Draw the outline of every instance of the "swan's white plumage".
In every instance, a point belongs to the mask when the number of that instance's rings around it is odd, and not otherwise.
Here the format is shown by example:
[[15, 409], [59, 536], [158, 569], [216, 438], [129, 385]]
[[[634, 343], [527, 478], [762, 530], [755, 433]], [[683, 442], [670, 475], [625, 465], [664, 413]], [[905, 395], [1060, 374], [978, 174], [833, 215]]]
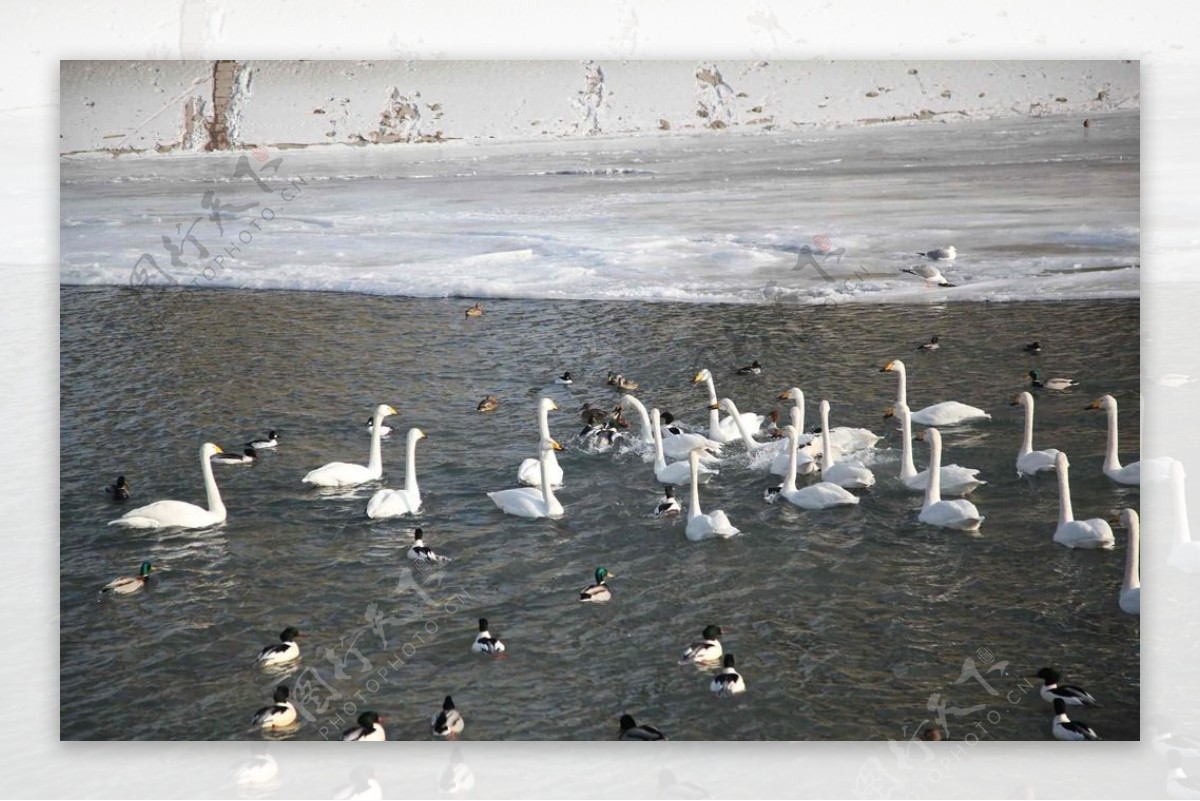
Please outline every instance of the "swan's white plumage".
[[795, 505], [805, 509], [814, 510], [846, 505], [855, 505], [859, 503], [859, 498], [840, 486], [823, 481], [798, 490], [796, 486], [798, 455], [797, 444], [800, 430], [794, 424], [786, 427], [789, 444], [789, 467], [782, 486], [779, 490], [779, 495]]
[[[910, 490], [923, 492], [927, 487], [930, 473], [928, 469], [918, 472], [915, 467], [912, 454], [910, 413], [906, 405], [896, 406], [896, 412], [902, 423], [902, 454], [900, 479]], [[943, 465], [940, 471], [941, 492], [950, 495], [965, 495], [986, 482], [978, 478], [979, 470], [955, 465]]]
[[[668, 464], [665, 460], [661, 430], [661, 412], [655, 407], [650, 415], [655, 451], [654, 467], [656, 479], [660, 484], [675, 485], [681, 485], [690, 480], [691, 473], [689, 461], [678, 461]], [[717, 471], [703, 465], [699, 465], [698, 474], [706, 476], [716, 475]]]
[[[717, 406], [718, 401], [712, 376], [708, 369], [701, 369], [693, 379], [693, 383], [704, 383], [708, 391], [710, 411], [709, 431], [708, 438], [721, 443], [733, 442], [742, 436], [736, 421], [733, 417], [720, 418]], [[756, 433], [766, 418], [762, 415], [748, 412], [740, 414], [740, 419], [748, 430]]]
[[833, 462], [832, 449], [829, 432], [829, 414], [830, 406], [827, 400], [822, 400], [819, 405], [822, 428], [822, 444], [821, 473], [823, 482], [835, 484], [844, 488], [868, 488], [874, 485], [876, 480], [873, 472], [859, 462], [851, 461]]
[[1014, 399], [1013, 404], [1022, 406], [1024, 410], [1024, 431], [1022, 445], [1018, 453], [1016, 464], [1018, 475], [1033, 476], [1040, 472], [1053, 471], [1055, 467], [1055, 461], [1059, 452], [1057, 449], [1033, 450], [1032, 444], [1035, 406], [1033, 396], [1028, 392], [1022, 392]]
[[1093, 548], [1110, 549], [1114, 547], [1115, 539], [1109, 523], [1105, 520], [1098, 518], [1083, 520], [1074, 519], [1070, 493], [1069, 476], [1069, 462], [1066, 454], [1060, 452], [1056, 458], [1056, 468], [1058, 475], [1059, 501], [1059, 521], [1053, 538], [1055, 542], [1070, 548]]
[[564, 514], [564, 509], [555, 496], [547, 473], [548, 461], [548, 454], [554, 450], [561, 450], [561, 445], [552, 439], [540, 443], [539, 456], [543, 479], [541, 488], [523, 487], [488, 493], [488, 497], [505, 513], [525, 518], [560, 517]]
[[688, 513], [688, 519], [685, 532], [689, 540], [697, 541], [713, 537], [727, 538], [739, 534], [739, 530], [731, 524], [723, 510], [717, 510], [709, 514], [704, 514], [700, 509], [698, 493], [699, 450], [691, 452], [689, 456], [691, 487], [691, 495]]
[[939, 527], [968, 531], [977, 531], [984, 519], [979, 513], [974, 504], [963, 499], [949, 500], [942, 500], [940, 496], [941, 440], [940, 432], [935, 428], [929, 428], [926, 433], [931, 449], [929, 472], [930, 478], [927, 485], [924, 505], [918, 516], [920, 522]]
[[333, 462], [311, 471], [302, 479], [303, 483], [326, 487], [352, 486], [377, 480], [382, 476], [381, 437], [381, 423], [384, 418], [398, 413], [390, 406], [385, 404], [377, 407], [372, 419], [373, 424], [368, 464], [366, 466], [342, 462]]
[[224, 452], [213, 443], [204, 443], [200, 449], [200, 458], [208, 505], [207, 509], [194, 504], [172, 500], [160, 501], [128, 511], [118, 519], [110, 521], [108, 525], [118, 525], [136, 528], [157, 528], [164, 527], [201, 528], [219, 524], [226, 519], [227, 513], [213, 476], [211, 458], [215, 454]]
[[[518, 479], [520, 483], [541, 488], [541, 467], [539, 458], [534, 457], [523, 460], [518, 470]], [[538, 408], [539, 442], [552, 439], [549, 429], [548, 413], [553, 410], [559, 410], [558, 405], [551, 398], [543, 397], [539, 400]], [[547, 474], [554, 488], [562, 487], [564, 477], [564, 473], [552, 449], [547, 458]]]
[[400, 490], [386, 489], [379, 489], [369, 501], [366, 510], [367, 518], [380, 519], [418, 513], [422, 503], [416, 475], [415, 455], [417, 442], [426, 436], [420, 429], [411, 428], [407, 434], [406, 453], [405, 488]]
[[[944, 401], [911, 413], [911, 422], [922, 425], [943, 427], [991, 418], [990, 414], [983, 410], [957, 401]], [[900, 360], [891, 360], [880, 372], [896, 372], [898, 379], [896, 405], [907, 405], [906, 385], [907, 381], [905, 364]]]
[[[1122, 466], [1118, 456], [1118, 408], [1117, 401], [1110, 395], [1105, 395], [1086, 408], [1093, 409], [1102, 409], [1106, 412], [1108, 425], [1106, 454], [1103, 469], [1104, 474], [1112, 480], [1125, 485], [1138, 485], [1142, 484], [1141, 475], [1141, 461]], [[1166, 477], [1155, 474], [1155, 478]]]

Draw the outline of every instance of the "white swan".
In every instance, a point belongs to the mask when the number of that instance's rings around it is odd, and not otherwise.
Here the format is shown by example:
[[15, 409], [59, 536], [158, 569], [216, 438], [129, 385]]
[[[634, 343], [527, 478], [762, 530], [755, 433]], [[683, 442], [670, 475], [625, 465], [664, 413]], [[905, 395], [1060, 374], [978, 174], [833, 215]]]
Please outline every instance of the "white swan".
[[[838, 455], [875, 447], [881, 437], [868, 429], [840, 426], [830, 430], [830, 441], [835, 451], [833, 455], [836, 460]], [[811, 441], [814, 455], [818, 454], [821, 447], [821, 438], [803, 433], [803, 414], [805, 402], [803, 392], [796, 386], [778, 396], [780, 400], [791, 399], [801, 411], [801, 423], [798, 427], [801, 432], [801, 445]]]
[[[520, 483], [536, 487], [541, 487], [541, 476], [540, 459], [535, 457], [523, 460], [518, 471], [518, 479]], [[549, 429], [548, 416], [549, 411], [558, 410], [559, 406], [551, 398], [541, 397], [538, 403], [539, 442], [552, 439]], [[547, 460], [547, 473], [552, 484], [555, 488], [562, 487], [564, 474], [552, 449]]]
[[[991, 415], [984, 410], [955, 401], [944, 401], [911, 413], [912, 423], [929, 426], [949, 426], [984, 419], [990, 419]], [[891, 360], [879, 372], [896, 372], [898, 377], [898, 385], [896, 405], [907, 405], [906, 383], [906, 371], [904, 363], [899, 360]]]
[[778, 448], [778, 443], [774, 441], [766, 442], [759, 442], [754, 440], [748, 427], [733, 401], [728, 398], [722, 398], [719, 403], [713, 405], [713, 411], [725, 410], [730, 415], [727, 419], [731, 419], [747, 449], [747, 453], [751, 454], [764, 448], [774, 450]]
[[1066, 453], [1060, 452], [1056, 458], [1060, 499], [1059, 510], [1059, 522], [1053, 538], [1055, 542], [1070, 548], [1095, 548], [1110, 549], [1114, 547], [1115, 539], [1109, 523], [1103, 519], [1075, 520], [1071, 503], [1069, 481], [1069, 463]]
[[1107, 412], [1108, 432], [1107, 446], [1103, 470], [1104, 474], [1114, 481], [1128, 485], [1141, 485], [1141, 461], [1122, 466], [1118, 456], [1118, 408], [1116, 400], [1110, 395], [1105, 395], [1085, 408], [1089, 410], [1102, 409]]
[[[655, 450], [654, 468], [657, 481], [661, 484], [672, 485], [683, 484], [691, 475], [691, 470], [688, 462], [682, 461], [677, 461], [668, 465], [665, 460], [660, 425], [660, 411], [655, 407], [651, 412]], [[698, 473], [708, 476], [717, 474], [717, 471], [701, 464], [698, 469]]]
[[341, 462], [333, 462], [311, 471], [302, 479], [303, 483], [326, 487], [352, 486], [376, 480], [382, 476], [381, 439], [381, 423], [386, 416], [398, 414], [390, 405], [383, 404], [377, 407], [372, 418], [371, 442], [369, 454], [369, 461], [366, 466]]
[[926, 490], [924, 505], [918, 517], [920, 522], [939, 527], [970, 531], [978, 530], [984, 518], [980, 515], [975, 505], [964, 499], [942, 500], [940, 496], [941, 438], [940, 432], [935, 428], [928, 428], [925, 435], [929, 442], [931, 451], [929, 472], [930, 478]]
[[732, 525], [723, 510], [717, 510], [709, 514], [703, 514], [699, 506], [698, 485], [699, 449], [691, 452], [689, 456], [691, 487], [691, 493], [686, 530], [686, 535], [689, 540], [698, 541], [712, 537], [726, 538], [739, 534], [739, 530]]
[[688, 432], [668, 423], [662, 432], [662, 439], [665, 457], [674, 460], [688, 459], [691, 452], [698, 448], [702, 450], [700, 457], [701, 462], [710, 465], [720, 461], [720, 455], [725, 445], [700, 434]]
[[859, 462], [853, 461], [834, 462], [831, 456], [832, 450], [828, 425], [830, 405], [824, 398], [819, 405], [822, 429], [821, 475], [824, 482], [836, 484], [844, 488], [868, 488], [874, 485], [876, 480], [873, 472]]
[[1139, 568], [1140, 554], [1140, 521], [1137, 512], [1127, 507], [1122, 513], [1122, 521], [1128, 529], [1128, 547], [1124, 579], [1119, 597], [1119, 607], [1127, 614], [1140, 615], [1140, 572]]
[[[644, 404], [631, 394], [623, 394], [618, 404], [622, 410], [626, 410], [631, 406], [635, 409], [638, 414], [641, 426], [640, 439], [643, 444], [654, 446], [655, 440], [651, 428], [651, 422]], [[653, 428], [657, 429], [660, 424], [656, 421]]]
[[222, 501], [213, 475], [211, 456], [222, 452], [221, 448], [211, 443], [204, 443], [200, 449], [200, 459], [208, 505], [207, 509], [194, 504], [173, 500], [164, 500], [131, 510], [108, 524], [140, 528], [176, 527], [185, 528], [203, 528], [223, 522], [227, 517], [226, 509]]
[[[804, 425], [804, 406], [803, 393], [796, 387], [790, 391], [798, 394], [797, 404], [790, 409], [790, 425], [800, 432], [796, 444], [791, 448], [798, 450], [798, 473], [807, 475], [816, 472], [818, 464], [813, 454], [819, 454], [819, 438], [803, 433]], [[787, 475], [790, 461], [789, 447], [782, 447], [770, 463], [770, 473], [777, 475]], [[790, 444], [790, 439], [786, 435], [786, 426], [783, 444]], [[781, 398], [786, 397], [786, 392]]]
[[561, 450], [562, 446], [554, 439], [540, 441], [539, 447], [539, 458], [542, 475], [542, 488], [523, 487], [488, 493], [488, 497], [505, 513], [525, 518], [560, 517], [564, 514], [564, 509], [554, 494], [552, 484], [548, 475], [548, 455], [555, 450]]
[[378, 490], [369, 501], [366, 510], [367, 518], [376, 519], [387, 518], [417, 513], [422, 505], [416, 474], [415, 455], [417, 442], [426, 436], [421, 430], [414, 427], [408, 430], [406, 446], [405, 486], [403, 490], [383, 489]]
[[[929, 476], [929, 469], [919, 472], [915, 468], [912, 452], [910, 414], [907, 406], [898, 406], [898, 415], [901, 421], [903, 446], [900, 476], [901, 481], [911, 490], [923, 492], [927, 487]], [[979, 486], [988, 482], [976, 478], [980, 470], [954, 465], [943, 465], [940, 470], [940, 478], [941, 492], [950, 495], [966, 495]]]
[[768, 490], [767, 497], [770, 502], [774, 502], [775, 496], [781, 497], [802, 508], [812, 510], [844, 505], [854, 505], [859, 503], [859, 498], [840, 486], [827, 482], [822, 482], [800, 489], [796, 488], [796, 476], [798, 460], [798, 448], [799, 430], [795, 425], [786, 426], [789, 444], [789, 466], [783, 484], [778, 488]]
[[1034, 451], [1032, 445], [1034, 417], [1034, 400], [1030, 392], [1022, 392], [1011, 401], [1010, 405], [1020, 405], [1024, 407], [1025, 422], [1023, 443], [1017, 457], [1016, 464], [1018, 475], [1033, 476], [1040, 472], [1051, 471], [1055, 470], [1055, 461], [1059, 452], [1057, 449], [1050, 449]]
[[[718, 442], [725, 443], [735, 441], [741, 435], [733, 418], [729, 417], [721, 419], [716, 405], [718, 400], [710, 371], [702, 368], [693, 379], [693, 384], [702, 382], [706, 384], [709, 396], [710, 419], [709, 426], [709, 438]], [[751, 432], [757, 432], [766, 418], [759, 414], [747, 412], [741, 415], [742, 420]]]
[[1192, 574], [1200, 573], [1200, 542], [1193, 542], [1190, 536], [1185, 491], [1185, 475], [1181, 462], [1173, 460], [1170, 468], [1171, 486], [1174, 503], [1176, 520], [1175, 525], [1176, 536], [1168, 557], [1168, 566], [1181, 572]]

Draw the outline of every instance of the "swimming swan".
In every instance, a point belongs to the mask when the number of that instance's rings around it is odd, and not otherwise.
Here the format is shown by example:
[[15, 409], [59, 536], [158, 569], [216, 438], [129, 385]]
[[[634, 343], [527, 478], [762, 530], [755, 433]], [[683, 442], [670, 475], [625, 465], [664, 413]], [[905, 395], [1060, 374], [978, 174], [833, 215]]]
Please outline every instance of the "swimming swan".
[[1114, 547], [1115, 539], [1109, 523], [1104, 519], [1074, 520], [1069, 483], [1069, 462], [1066, 454], [1060, 451], [1056, 458], [1060, 501], [1058, 526], [1053, 537], [1054, 541], [1069, 548], [1095, 548], [1110, 549]]
[[[673, 485], [682, 484], [689, 479], [691, 472], [689, 463], [684, 461], [677, 461], [667, 464], [665, 460], [660, 424], [661, 418], [660, 411], [656, 408], [651, 411], [653, 437], [655, 446], [655, 456], [654, 467], [656, 479], [660, 484]], [[699, 465], [698, 474], [706, 476], [714, 475], [719, 472], [704, 465]]]
[[561, 450], [562, 446], [554, 439], [540, 441], [539, 455], [542, 483], [540, 489], [525, 487], [511, 489], [488, 493], [488, 497], [505, 513], [525, 518], [560, 517], [564, 514], [564, 508], [554, 495], [552, 483], [548, 475], [548, 454], [555, 450]]
[[920, 522], [939, 527], [970, 531], [978, 530], [983, 520], [974, 504], [964, 499], [942, 500], [940, 496], [941, 438], [940, 432], [935, 428], [928, 428], [925, 437], [929, 440], [931, 453], [929, 471], [930, 478], [926, 490], [924, 505], [918, 517]]
[[709, 514], [703, 514], [700, 508], [698, 492], [698, 473], [700, 450], [696, 449], [689, 454], [689, 461], [691, 477], [691, 493], [686, 530], [686, 535], [690, 541], [698, 541], [712, 537], [731, 537], [740, 533], [730, 522], [723, 510], [717, 510]]
[[227, 514], [213, 476], [211, 458], [215, 454], [222, 453], [221, 447], [211, 443], [204, 443], [200, 449], [201, 466], [207, 498], [208, 509], [193, 504], [174, 500], [164, 500], [131, 510], [108, 524], [140, 528], [178, 527], [183, 528], [201, 528], [219, 524], [226, 519]]
[[1121, 519], [1129, 531], [1125, 572], [1122, 586], [1119, 596], [1119, 606], [1121, 610], [1129, 614], [1140, 615], [1140, 572], [1139, 568], [1140, 556], [1140, 521], [1137, 512], [1129, 507], [1122, 511]]
[[391, 406], [384, 404], [376, 408], [372, 421], [371, 442], [369, 454], [369, 461], [366, 466], [342, 462], [333, 462], [311, 471], [302, 478], [303, 483], [326, 487], [352, 486], [376, 480], [382, 476], [381, 439], [381, 422], [386, 416], [399, 414]]
[[829, 401], [822, 399], [819, 405], [822, 429], [821, 475], [824, 482], [836, 484], [844, 488], [868, 488], [876, 484], [873, 472], [857, 461], [833, 462], [828, 423], [830, 406]]
[[[911, 413], [912, 423], [929, 426], [949, 426], [984, 419], [990, 419], [991, 415], [984, 410], [955, 401], [944, 401]], [[879, 372], [896, 372], [898, 377], [898, 385], [896, 405], [907, 405], [906, 382], [906, 371], [904, 363], [899, 360], [891, 360]]]
[[[536, 487], [541, 487], [541, 471], [539, 458], [528, 458], [522, 461], [518, 471], [518, 479], [520, 483]], [[551, 439], [548, 420], [549, 411], [558, 410], [559, 406], [551, 398], [541, 397], [538, 402], [539, 442]], [[552, 449], [547, 460], [547, 471], [552, 485], [557, 488], [562, 486], [564, 477], [563, 471], [557, 460], [556, 456]]]
[[798, 490], [796, 486], [796, 478], [798, 459], [798, 451], [797, 444], [800, 430], [795, 426], [789, 426], [784, 429], [788, 432], [789, 450], [789, 467], [782, 486], [767, 491], [767, 500], [773, 503], [776, 497], [782, 497], [795, 505], [805, 509], [815, 510], [845, 505], [855, 505], [859, 503], [859, 498], [836, 484], [823, 481]]
[[416, 474], [415, 455], [417, 442], [426, 436], [421, 430], [414, 427], [408, 430], [406, 448], [405, 484], [404, 490], [382, 489], [378, 490], [369, 501], [366, 510], [367, 518], [378, 519], [417, 513], [422, 505]]
[[[729, 417], [721, 419], [719, 415], [719, 411], [715, 406], [718, 400], [710, 371], [702, 368], [693, 379], [693, 384], [705, 382], [709, 396], [710, 419], [709, 428], [709, 438], [720, 443], [731, 442], [739, 438], [740, 434], [733, 418]], [[750, 432], [757, 432], [766, 418], [762, 415], [748, 412], [742, 414], [741, 418]]]
[[[897, 407], [902, 426], [902, 438], [903, 446], [900, 479], [909, 489], [923, 492], [927, 487], [929, 476], [929, 470], [917, 471], [913, 460], [911, 440], [911, 423], [907, 406]], [[941, 467], [940, 473], [941, 491], [948, 495], [965, 495], [986, 482], [977, 478], [978, 470], [957, 465], [946, 465]]]
[[1034, 413], [1034, 400], [1030, 392], [1022, 392], [1011, 401], [1009, 405], [1020, 405], [1024, 407], [1025, 421], [1024, 436], [1021, 448], [1018, 453], [1016, 464], [1018, 475], [1033, 476], [1040, 472], [1051, 471], [1055, 470], [1055, 461], [1059, 452], [1057, 449], [1050, 449], [1034, 451], [1032, 446]]

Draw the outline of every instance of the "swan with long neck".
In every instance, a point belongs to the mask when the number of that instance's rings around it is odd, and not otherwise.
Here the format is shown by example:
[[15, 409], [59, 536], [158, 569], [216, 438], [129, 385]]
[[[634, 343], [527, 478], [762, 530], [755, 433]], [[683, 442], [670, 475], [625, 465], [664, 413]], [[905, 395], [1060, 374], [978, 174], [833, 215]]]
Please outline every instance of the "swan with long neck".
[[1122, 484], [1131, 485], [1141, 485], [1141, 461], [1122, 466], [1118, 454], [1118, 408], [1117, 401], [1110, 395], [1105, 395], [1085, 408], [1089, 410], [1102, 409], [1107, 413], [1107, 446], [1102, 472], [1112, 480]]
[[[770, 469], [771, 474], [783, 476], [787, 474], [791, 460], [790, 450], [795, 450], [797, 454], [798, 473], [807, 475], [816, 472], [818, 468], [818, 464], [813, 455], [819, 439], [807, 434], [799, 433], [795, 444], [787, 435], [787, 427], [785, 427], [783, 442], [792, 448], [784, 448], [771, 460]], [[790, 426], [795, 428], [797, 432], [803, 432], [804, 413], [802, 395], [799, 406], [793, 406], [790, 411]]]
[[[922, 492], [926, 489], [930, 475], [928, 469], [918, 472], [915, 467], [912, 451], [912, 439], [910, 415], [907, 406], [897, 406], [897, 415], [901, 419], [902, 433], [902, 454], [900, 479], [910, 490]], [[943, 465], [940, 470], [939, 480], [942, 493], [949, 495], [966, 495], [979, 486], [988, 482], [977, 478], [979, 470], [956, 465]]]
[[548, 475], [548, 457], [551, 451], [563, 449], [556, 440], [542, 440], [539, 446], [539, 456], [542, 482], [540, 488], [524, 487], [488, 493], [488, 497], [505, 513], [525, 518], [560, 517], [564, 514], [564, 509], [554, 494], [553, 487]]
[[[722, 419], [719, 412], [717, 395], [711, 373], [708, 369], [701, 369], [693, 379], [693, 384], [704, 383], [708, 391], [710, 415], [709, 422], [709, 438], [718, 442], [725, 443], [731, 442], [741, 436], [734, 418], [730, 417]], [[757, 432], [766, 418], [762, 415], [748, 412], [741, 415], [741, 420], [750, 432]]]
[[420, 429], [412, 428], [408, 431], [406, 445], [405, 486], [403, 490], [381, 489], [376, 492], [369, 501], [366, 510], [367, 517], [374, 519], [387, 518], [417, 513], [421, 506], [421, 500], [416, 473], [415, 455], [417, 442], [426, 436]]
[[739, 530], [732, 525], [723, 510], [717, 510], [707, 514], [702, 513], [699, 502], [698, 488], [699, 448], [689, 454], [691, 489], [686, 534], [689, 540], [698, 541], [713, 537], [727, 538], [739, 534]]
[[[670, 464], [666, 464], [663, 448], [661, 430], [661, 412], [655, 407], [651, 412], [653, 437], [655, 448], [655, 455], [654, 468], [657, 481], [661, 484], [673, 485], [682, 484], [689, 479], [691, 472], [689, 463], [685, 461], [677, 461]], [[718, 472], [700, 463], [698, 473], [704, 476], [714, 475]]]
[[[630, 394], [624, 394], [619, 401], [619, 406], [624, 410], [629, 407], [633, 407], [637, 413], [641, 424], [640, 437], [642, 443], [646, 445], [654, 445], [655, 440], [651, 428], [651, 422], [645, 405], [638, 399]], [[657, 429], [659, 424], [656, 422], [653, 427]]]
[[822, 437], [821, 475], [823, 481], [836, 484], [844, 488], [869, 488], [875, 484], [874, 473], [859, 462], [850, 461], [834, 462], [831, 455], [832, 451], [829, 429], [829, 415], [830, 405], [827, 400], [821, 400], [819, 408], [821, 417]]
[[[518, 479], [521, 483], [535, 487], [541, 487], [541, 465], [540, 458], [528, 458], [522, 461], [518, 471]], [[538, 406], [539, 442], [551, 440], [548, 415], [550, 411], [559, 409], [558, 404], [549, 397], [541, 397]], [[552, 449], [547, 458], [547, 473], [552, 483], [555, 488], [562, 487], [564, 474]]]
[[108, 524], [139, 528], [179, 527], [184, 528], [201, 528], [219, 524], [226, 519], [227, 513], [213, 475], [211, 457], [222, 452], [220, 447], [211, 443], [204, 443], [199, 450], [203, 479], [206, 492], [208, 508], [185, 502], [173, 500], [164, 500], [131, 510]]
[[1110, 549], [1114, 547], [1115, 539], [1109, 523], [1103, 519], [1076, 520], [1073, 515], [1069, 481], [1069, 463], [1066, 453], [1060, 452], [1056, 458], [1056, 468], [1058, 475], [1059, 501], [1059, 519], [1057, 528], [1053, 537], [1054, 541], [1069, 548], [1095, 548]]
[[1140, 521], [1137, 512], [1129, 507], [1122, 511], [1121, 519], [1128, 531], [1128, 547], [1124, 577], [1119, 596], [1119, 607], [1127, 614], [1140, 615]]
[[1017, 457], [1016, 464], [1018, 475], [1032, 476], [1038, 473], [1055, 470], [1055, 462], [1059, 451], [1055, 449], [1050, 449], [1035, 451], [1032, 444], [1034, 420], [1034, 400], [1030, 392], [1022, 392], [1011, 401], [1009, 405], [1021, 405], [1024, 409], [1024, 432], [1022, 445]]
[[[950, 426], [985, 419], [990, 419], [991, 415], [984, 410], [955, 401], [944, 401], [911, 413], [912, 422], [928, 426]], [[907, 405], [906, 386], [907, 382], [905, 364], [900, 360], [891, 360], [879, 372], [896, 372], [898, 379], [896, 405]]]
[[1185, 573], [1193, 574], [1200, 573], [1200, 541], [1191, 541], [1185, 490], [1185, 473], [1181, 463], [1173, 459], [1170, 468], [1171, 487], [1175, 517], [1175, 540], [1171, 547], [1168, 558], [1168, 566]]
[[398, 413], [390, 405], [382, 404], [377, 407], [372, 418], [371, 442], [368, 462], [366, 466], [342, 462], [334, 462], [310, 471], [303, 479], [303, 483], [326, 487], [352, 486], [378, 480], [382, 475], [381, 438], [381, 423], [384, 418]]
[[715, 413], [723, 408], [730, 416], [726, 419], [731, 419], [746, 447], [747, 452], [751, 454], [763, 448], [776, 449], [778, 444], [771, 442], [759, 442], [754, 440], [744, 418], [739, 412], [733, 401], [728, 398], [722, 398], [719, 403], [713, 404], [711, 411]]
[[[864, 428], [838, 426], [829, 431], [831, 445], [834, 449], [835, 460], [839, 454], [850, 453], [875, 447], [881, 437]], [[820, 452], [822, 438], [804, 433], [803, 427], [805, 398], [802, 389], [793, 387], [778, 396], [781, 401], [790, 399], [801, 412], [801, 423], [798, 427], [801, 433], [800, 442], [802, 446], [807, 445], [811, 448], [814, 456]]]
[[942, 500], [940, 493], [940, 476], [942, 443], [940, 432], [935, 428], [929, 428], [925, 433], [930, 445], [930, 456], [929, 479], [927, 484], [924, 505], [918, 517], [920, 522], [939, 527], [968, 531], [977, 531], [984, 520], [973, 503], [964, 499]]
[[707, 464], [713, 464], [719, 462], [724, 445], [700, 434], [685, 431], [674, 425], [669, 424], [661, 432], [665, 457], [675, 460], [687, 460], [692, 449], [702, 449], [701, 462]]
[[788, 468], [782, 485], [778, 489], [768, 490], [767, 499], [773, 503], [776, 496], [782, 497], [795, 505], [805, 509], [821, 509], [844, 505], [854, 505], [859, 503], [859, 498], [840, 486], [829, 482], [820, 482], [797, 490], [796, 481], [799, 452], [798, 444], [800, 433], [798, 426], [790, 425], [785, 428], [789, 440]]

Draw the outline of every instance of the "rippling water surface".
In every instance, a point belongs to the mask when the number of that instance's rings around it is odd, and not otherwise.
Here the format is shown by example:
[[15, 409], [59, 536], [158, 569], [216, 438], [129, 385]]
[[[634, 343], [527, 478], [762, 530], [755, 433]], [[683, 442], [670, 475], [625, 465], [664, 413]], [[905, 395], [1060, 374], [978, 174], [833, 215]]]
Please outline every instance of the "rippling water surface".
[[[1053, 478], [1017, 479], [1014, 464], [1023, 418], [1008, 402], [1032, 367], [1077, 378], [1082, 386], [1067, 393], [1039, 392], [1034, 446], [1068, 451], [1076, 516], [1095, 518], [1138, 503], [1138, 489], [1114, 486], [1101, 474], [1106, 420], [1082, 408], [1106, 391], [1121, 401], [1121, 454], [1131, 462], [1138, 452], [1138, 304], [1126, 301], [814, 308], [514, 300], [489, 302], [484, 318], [465, 319], [466, 302], [314, 293], [230, 291], [182, 292], [66, 287], [61, 292], [62, 475], [61, 544], [61, 734], [64, 739], [240, 739], [259, 736], [244, 727], [278, 680], [253, 668], [255, 654], [289, 624], [302, 630], [302, 660], [284, 678], [316, 687], [294, 738], [323, 739], [350, 725], [350, 708], [380, 711], [392, 739], [423, 738], [444, 694], [453, 694], [472, 739], [611, 739], [624, 710], [680, 739], [903, 739], [941, 707], [953, 737], [1048, 740], [1051, 714], [1023, 677], [1048, 664], [1104, 702], [1081, 717], [1108, 739], [1138, 738], [1140, 621], [1117, 610], [1125, 557], [1124, 529], [1113, 552], [1078, 552], [1052, 543], [1059, 500]], [[809, 427], [822, 397], [833, 404], [833, 424], [865, 426], [886, 437], [869, 460], [879, 482], [855, 508], [812, 512], [761, 500], [774, 477], [751, 467], [735, 443], [719, 477], [700, 489], [703, 509], [723, 508], [743, 534], [728, 541], [688, 542], [683, 525], [650, 516], [659, 493], [651, 466], [636, 446], [596, 454], [577, 446], [578, 406], [616, 401], [603, 376], [611, 368], [641, 381], [637, 397], [699, 427], [707, 420], [705, 393], [689, 381], [699, 367], [712, 369], [719, 392], [747, 410], [787, 409], [778, 392], [798, 384], [807, 394]], [[878, 371], [892, 357], [906, 360], [912, 408], [954, 398], [991, 411], [986, 423], [943, 430], [948, 460], [979, 468], [989, 483], [971, 496], [986, 520], [978, 537], [917, 524], [921, 498], [898, 484], [899, 435], [880, 413], [895, 397], [895, 377]], [[134, 486], [130, 507], [165, 498], [204, 502], [197, 450], [207, 440], [232, 449], [273, 427], [281, 445], [251, 466], [215, 467], [229, 519], [206, 531], [125, 530], [104, 525], [122, 512], [102, 491], [120, 473]], [[300, 483], [304, 473], [331, 460], [366, 462], [369, 439], [363, 422], [379, 402], [400, 410], [383, 448], [386, 487], [403, 485], [404, 429], [425, 430], [416, 458], [425, 508], [417, 518], [368, 521], [364, 506], [377, 485], [327, 494]], [[517, 464], [535, 451], [535, 399], [543, 392], [559, 402], [550, 429], [563, 444], [565, 518], [554, 522], [501, 515], [484, 492], [515, 486]], [[682, 648], [708, 623], [719, 623], [750, 689], [735, 701], [710, 698], [707, 672], [674, 664]], [[97, 589], [146, 559], [160, 568], [146, 593], [98, 602]], [[414, 572], [405, 556], [413, 524], [454, 561], [437, 572]], [[588, 607], [575, 600], [601, 563], [614, 573], [612, 602]], [[507, 659], [492, 660], [468, 651], [481, 615], [508, 646]], [[736, 378], [734, 368], [758, 358], [763, 375]], [[496, 413], [474, 411], [486, 393], [500, 396]], [[939, 352], [914, 350], [934, 333], [942, 338]], [[569, 368], [575, 385], [556, 387], [552, 378]], [[1046, 351], [1030, 357], [1021, 345], [1036, 338]], [[970, 657], [987, 684], [963, 674]]]

